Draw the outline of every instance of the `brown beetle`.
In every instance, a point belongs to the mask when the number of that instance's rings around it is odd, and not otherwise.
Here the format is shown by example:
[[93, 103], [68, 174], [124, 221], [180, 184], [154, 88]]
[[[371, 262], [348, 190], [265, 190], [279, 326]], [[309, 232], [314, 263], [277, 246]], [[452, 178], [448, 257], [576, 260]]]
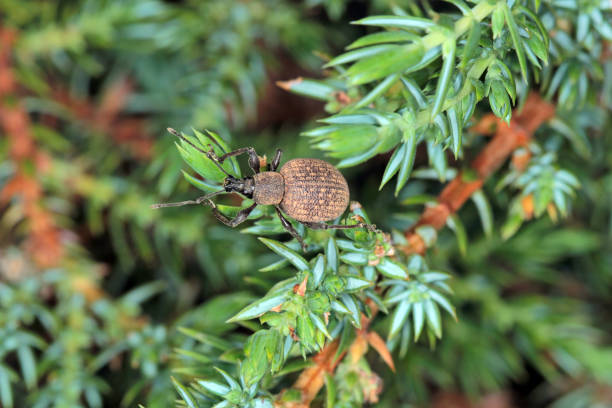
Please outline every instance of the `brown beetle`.
[[[231, 227], [235, 227], [245, 221], [257, 205], [274, 205], [277, 214], [283, 226], [301, 245], [303, 250], [307, 250], [302, 238], [283, 215], [283, 213], [312, 229], [335, 229], [366, 228], [371, 231], [375, 231], [375, 225], [360, 223], [349, 225], [336, 225], [324, 223], [338, 217], [344, 212], [349, 202], [349, 190], [346, 180], [337, 169], [325, 161], [317, 159], [294, 159], [289, 161], [277, 172], [282, 153], [282, 149], [277, 149], [274, 158], [268, 167], [268, 171], [260, 171], [260, 159], [253, 147], [245, 147], [226, 153], [213, 137], [209, 138], [225, 153], [218, 157], [211, 146], [209, 151], [204, 151], [173, 129], [167, 130], [204, 154], [227, 176], [224, 181], [223, 190], [205, 195], [194, 200], [172, 203], [154, 204], [151, 208], [172, 207], [193, 204], [207, 204], [211, 206], [214, 216], [223, 223]], [[237, 192], [254, 201], [252, 205], [239, 211], [235, 218], [231, 219], [220, 212], [211, 198], [218, 194]], [[237, 178], [228, 173], [222, 166], [224, 160], [247, 152], [249, 166], [254, 172], [253, 176]]]

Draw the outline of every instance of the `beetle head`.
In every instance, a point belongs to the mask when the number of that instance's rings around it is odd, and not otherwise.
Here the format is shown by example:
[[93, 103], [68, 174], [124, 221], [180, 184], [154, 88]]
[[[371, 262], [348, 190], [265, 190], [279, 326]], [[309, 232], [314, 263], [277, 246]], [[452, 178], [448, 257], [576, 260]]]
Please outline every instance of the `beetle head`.
[[230, 175], [225, 178], [223, 187], [226, 192], [237, 192], [249, 198], [252, 198], [254, 186], [253, 178], [249, 177], [243, 178], [237, 178]]

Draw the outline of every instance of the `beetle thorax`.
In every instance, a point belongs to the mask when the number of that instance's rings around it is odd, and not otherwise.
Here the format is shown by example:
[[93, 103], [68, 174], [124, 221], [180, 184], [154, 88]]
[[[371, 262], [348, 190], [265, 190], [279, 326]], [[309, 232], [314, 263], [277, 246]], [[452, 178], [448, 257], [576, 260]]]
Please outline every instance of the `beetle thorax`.
[[254, 182], [253, 200], [258, 204], [263, 205], [275, 205], [281, 203], [284, 195], [285, 186], [283, 177], [280, 173], [268, 171], [264, 172], [258, 173], [253, 176]]

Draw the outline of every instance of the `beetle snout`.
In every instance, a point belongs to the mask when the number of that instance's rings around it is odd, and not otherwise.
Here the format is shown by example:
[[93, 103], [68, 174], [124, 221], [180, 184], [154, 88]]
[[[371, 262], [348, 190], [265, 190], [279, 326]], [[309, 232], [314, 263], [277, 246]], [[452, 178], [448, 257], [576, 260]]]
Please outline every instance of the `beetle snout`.
[[237, 179], [231, 176], [224, 178], [224, 182], [223, 186], [226, 191], [229, 192], [234, 190], [236, 186], [236, 183]]

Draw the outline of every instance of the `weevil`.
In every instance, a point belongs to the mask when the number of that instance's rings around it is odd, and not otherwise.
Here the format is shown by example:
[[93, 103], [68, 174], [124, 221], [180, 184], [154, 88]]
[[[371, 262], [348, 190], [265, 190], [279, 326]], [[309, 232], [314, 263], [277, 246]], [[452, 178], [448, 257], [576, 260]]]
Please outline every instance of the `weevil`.
[[[365, 228], [371, 231], [376, 231], [376, 225], [361, 222], [349, 225], [327, 224], [326, 221], [334, 220], [344, 212], [349, 202], [349, 189], [345, 178], [334, 166], [320, 159], [297, 158], [288, 161], [278, 170], [283, 150], [277, 149], [274, 157], [266, 171], [262, 171], [261, 160], [253, 147], [244, 147], [227, 153], [220, 144], [211, 136], [207, 135], [219, 148], [224, 154], [218, 157], [210, 144], [208, 151], [203, 150], [172, 128], [167, 128], [170, 133], [181, 139], [206, 156], [226, 175], [222, 190], [205, 195], [194, 200], [170, 203], [153, 204], [151, 208], [174, 207], [192, 204], [205, 204], [210, 206], [215, 217], [221, 222], [231, 227], [236, 227], [247, 219], [250, 213], [259, 205], [273, 205], [282, 225], [300, 244], [305, 252], [306, 246], [302, 238], [283, 214], [312, 229], [338, 229]], [[220, 194], [237, 192], [254, 201], [252, 205], [239, 211], [236, 216], [232, 219], [221, 213], [211, 198]], [[247, 153], [249, 166], [253, 172], [252, 176], [237, 178], [227, 172], [222, 165], [227, 158]]]

